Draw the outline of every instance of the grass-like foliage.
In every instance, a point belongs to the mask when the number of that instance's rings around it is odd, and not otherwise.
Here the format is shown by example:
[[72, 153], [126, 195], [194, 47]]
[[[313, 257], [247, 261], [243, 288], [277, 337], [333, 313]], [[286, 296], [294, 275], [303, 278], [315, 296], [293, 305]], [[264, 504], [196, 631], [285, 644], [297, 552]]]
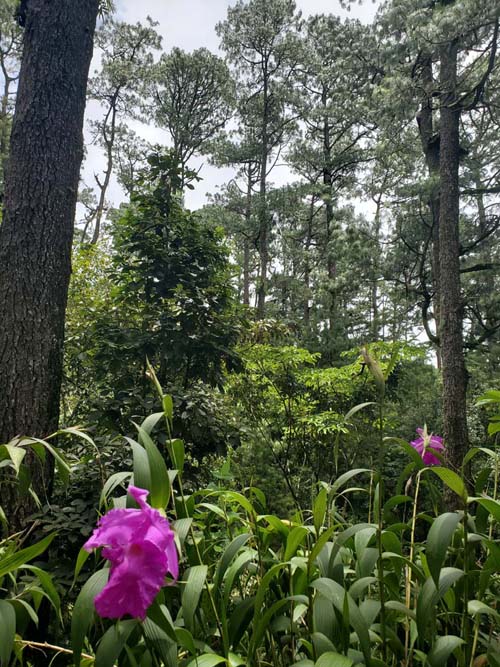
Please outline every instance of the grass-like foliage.
[[[500, 665], [499, 618], [498, 614], [500, 554], [498, 527], [500, 503], [497, 499], [499, 463], [497, 451], [487, 448], [470, 450], [465, 466], [472, 461], [477, 472], [475, 488], [465, 484], [461, 475], [443, 465], [426, 467], [418, 453], [407, 443], [388, 438], [382, 446], [396, 448], [408, 460], [406, 492], [384, 499], [381, 472], [361, 467], [342, 474], [332, 484], [318, 483], [310, 509], [285, 520], [267, 512], [265, 495], [257, 488], [238, 489], [232, 480], [229, 461], [218, 471], [213, 484], [188, 495], [183, 488], [184, 444], [172, 434], [172, 400], [158, 387], [164, 408], [137, 426], [137, 439], [128, 439], [133, 455], [133, 470], [115, 474], [105, 484], [101, 498], [101, 511], [134, 505], [125, 494], [128, 483], [149, 490], [149, 504], [167, 516], [173, 528], [180, 562], [179, 580], [168, 579], [148, 610], [146, 620], [127, 618], [116, 620], [98, 618], [93, 600], [107, 583], [110, 571], [106, 560], [82, 550], [76, 565], [75, 578], [95, 560], [95, 569], [83, 586], [72, 609], [70, 638], [61, 646], [69, 664], [102, 667], [211, 667], [222, 665], [326, 667], [424, 665], [434, 667]], [[7, 667], [21, 662], [22, 648], [34, 643], [27, 637], [21, 641], [18, 608], [29, 603], [18, 594], [24, 566], [39, 581], [31, 584], [32, 608], [34, 616], [38, 595], [47, 594], [57, 609], [59, 600], [51, 592], [49, 575], [38, 568], [25, 565], [47, 545], [41, 544], [28, 549], [0, 551], [0, 577], [4, 577], [0, 603], [0, 666]], [[457, 496], [459, 510], [442, 513], [439, 506], [445, 487]], [[350, 507], [361, 495], [367, 511], [364, 522], [352, 523]], [[3, 448], [2, 455], [15, 466], [12, 450]], [[59, 647], [46, 645], [45, 652], [57, 654]], [[167, 439], [156, 436], [164, 431]]]

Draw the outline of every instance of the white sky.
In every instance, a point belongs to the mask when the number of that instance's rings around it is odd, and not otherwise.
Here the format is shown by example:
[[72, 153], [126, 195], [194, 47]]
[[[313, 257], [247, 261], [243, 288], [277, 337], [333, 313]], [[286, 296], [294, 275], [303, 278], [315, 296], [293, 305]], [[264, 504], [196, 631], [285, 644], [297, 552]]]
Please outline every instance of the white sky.
[[[234, 0], [115, 0], [117, 19], [132, 23], [139, 21], [144, 22], [148, 15], [159, 24], [156, 29], [163, 37], [163, 50], [168, 51], [176, 45], [187, 52], [203, 46], [213, 51], [218, 51], [219, 39], [215, 32], [215, 25], [226, 18], [227, 7], [234, 4]], [[206, 202], [206, 194], [216, 192], [218, 187], [230, 180], [234, 174], [233, 169], [221, 169], [208, 165], [206, 160], [192, 160], [191, 166], [195, 168], [201, 167], [200, 175], [203, 180], [197, 183], [194, 191], [187, 191], [186, 203], [192, 210], [200, 207]], [[345, 17], [357, 18], [365, 22], [372, 22], [378, 2], [365, 0], [361, 6], [353, 5], [349, 14], [342, 9], [338, 0], [296, 0], [297, 8], [301, 10], [304, 17], [312, 14], [331, 13]], [[103, 160], [99, 149], [88, 145], [88, 152], [83, 174], [85, 182], [91, 186], [94, 182], [93, 174], [103, 169]], [[152, 126], [139, 126], [134, 122], [133, 128], [152, 143], [168, 143], [167, 135]], [[123, 196], [118, 185], [114, 181], [108, 192], [108, 199], [116, 206]], [[271, 176], [276, 182], [286, 182], [290, 178], [288, 172], [282, 169]], [[89, 105], [87, 115], [92, 118], [97, 111], [94, 105]], [[94, 63], [91, 67], [91, 73], [95, 68]]]

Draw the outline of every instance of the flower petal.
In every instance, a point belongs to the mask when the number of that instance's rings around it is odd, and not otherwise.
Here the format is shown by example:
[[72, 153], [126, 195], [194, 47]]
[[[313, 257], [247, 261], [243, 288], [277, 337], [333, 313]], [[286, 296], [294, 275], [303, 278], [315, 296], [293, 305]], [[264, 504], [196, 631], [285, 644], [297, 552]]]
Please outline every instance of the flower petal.
[[125, 615], [144, 619], [148, 608], [163, 585], [167, 566], [167, 555], [147, 540], [139, 544], [134, 542], [127, 550], [122, 562], [111, 570], [109, 581], [102, 591], [95, 598], [96, 609], [100, 616], [108, 618], [119, 618]]

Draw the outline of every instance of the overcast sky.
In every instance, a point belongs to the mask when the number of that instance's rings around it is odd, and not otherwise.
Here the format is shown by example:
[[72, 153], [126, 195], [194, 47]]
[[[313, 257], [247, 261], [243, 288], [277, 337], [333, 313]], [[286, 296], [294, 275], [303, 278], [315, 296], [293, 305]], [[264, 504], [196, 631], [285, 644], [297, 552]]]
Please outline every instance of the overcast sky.
[[[218, 51], [219, 39], [215, 31], [215, 25], [226, 18], [227, 7], [234, 4], [234, 0], [115, 0], [117, 19], [133, 23], [139, 21], [144, 22], [148, 15], [160, 24], [156, 28], [163, 38], [163, 49], [167, 51], [176, 46], [188, 51], [201, 47], [205, 47], [213, 51]], [[338, 0], [296, 0], [297, 7], [301, 10], [304, 17], [320, 13], [331, 13], [345, 17], [357, 18], [365, 22], [371, 22], [376, 10], [376, 4], [369, 0], [364, 0], [361, 6], [354, 3], [349, 14], [341, 8]], [[231, 169], [218, 169], [207, 164], [205, 160], [200, 159], [191, 165], [196, 168], [201, 167], [200, 175], [204, 179], [198, 183], [195, 190], [187, 193], [186, 202], [190, 208], [197, 209], [206, 202], [206, 192], [216, 192], [217, 187], [229, 181], [235, 172]], [[89, 146], [84, 172], [85, 181], [90, 185], [93, 181], [93, 174], [103, 169], [103, 163], [99, 148]], [[133, 128], [153, 143], [167, 142], [166, 136], [153, 127], [140, 127], [134, 123]], [[113, 183], [109, 193], [109, 198], [113, 204], [117, 205], [122, 197], [118, 184]], [[287, 174], [282, 171], [272, 175], [271, 179], [279, 182], [287, 180]], [[92, 117], [96, 112], [95, 106], [89, 105], [88, 116]], [[91, 71], [96, 67], [92, 64]]]

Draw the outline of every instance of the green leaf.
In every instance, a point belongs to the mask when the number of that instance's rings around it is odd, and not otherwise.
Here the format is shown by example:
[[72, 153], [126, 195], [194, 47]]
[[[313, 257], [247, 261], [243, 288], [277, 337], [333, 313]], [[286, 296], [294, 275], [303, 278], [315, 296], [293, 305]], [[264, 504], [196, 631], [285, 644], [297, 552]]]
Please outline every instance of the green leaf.
[[181, 551], [182, 549], [186, 538], [189, 533], [193, 520], [192, 518], [183, 518], [177, 520], [173, 522], [172, 527], [174, 531], [175, 535], [175, 539], [179, 541], [179, 547]]
[[124, 647], [132, 631], [139, 623], [136, 619], [118, 621], [106, 631], [101, 640], [98, 647], [95, 658], [95, 667], [113, 667]]
[[228, 501], [236, 501], [251, 517], [256, 513], [252, 504], [246, 497], [239, 493], [234, 491], [226, 491], [221, 496]]
[[7, 667], [9, 662], [14, 643], [16, 626], [16, 617], [14, 609], [11, 604], [4, 600], [0, 600], [0, 667]]
[[422, 458], [418, 452], [411, 446], [409, 442], [401, 438], [389, 437], [384, 438], [384, 442], [392, 442], [399, 445], [408, 455], [411, 459], [417, 469], [422, 469], [425, 467]]
[[147, 489], [151, 489], [151, 478], [149, 462], [146, 450], [137, 442], [129, 437], [125, 437], [125, 438], [132, 448], [133, 456], [133, 475], [134, 485], [140, 488]]
[[429, 531], [427, 539], [426, 555], [430, 573], [437, 587], [441, 568], [445, 561], [448, 548], [451, 542], [454, 533], [461, 518], [459, 514], [455, 513], [446, 513], [439, 516], [435, 519]]
[[222, 663], [226, 662], [226, 658], [209, 653], [205, 653], [195, 658], [188, 663], [188, 667], [214, 667]]
[[142, 625], [145, 636], [154, 647], [163, 662], [169, 667], [177, 667], [177, 643], [176, 639], [172, 639], [168, 633], [158, 624], [149, 617], [145, 619]]
[[330, 527], [321, 534], [317, 540], [314, 546], [310, 552], [308, 559], [308, 569], [310, 573], [316, 560], [328, 541], [335, 531], [335, 527]]
[[500, 503], [492, 498], [482, 497], [477, 497], [475, 498], [469, 498], [469, 503], [476, 502], [482, 506], [493, 516], [495, 520], [500, 522]]
[[350, 409], [346, 414], [344, 418], [345, 421], [347, 421], [355, 414], [359, 411], [371, 405], [375, 405], [377, 403], [373, 402], [365, 402], [360, 404], [359, 404]]
[[500, 391], [496, 390], [489, 390], [477, 399], [476, 404], [478, 406], [489, 404], [493, 404], [500, 403]]
[[311, 586], [332, 602], [341, 615], [344, 613], [344, 606], [346, 598], [349, 612], [349, 622], [358, 636], [359, 643], [367, 664], [369, 664], [371, 652], [368, 626], [360, 610], [350, 595], [342, 586], [332, 579], [323, 578], [319, 578], [312, 582]]
[[500, 620], [500, 614], [492, 607], [479, 600], [470, 600], [468, 603], [468, 613], [473, 616], [475, 616], [478, 614], [485, 614], [493, 617]]
[[226, 548], [223, 555], [219, 560], [214, 578], [214, 589], [218, 591], [224, 577], [224, 575], [231, 562], [240, 549], [246, 544], [250, 537], [249, 533], [244, 533], [235, 537], [232, 541]]
[[274, 515], [266, 514], [268, 515], [259, 515], [257, 518], [258, 521], [265, 520], [276, 532], [280, 533], [283, 537], [287, 537], [290, 531], [290, 529], [281, 519]]
[[256, 551], [253, 549], [244, 549], [234, 560], [229, 568], [224, 579], [224, 591], [223, 596], [224, 608], [227, 609], [229, 605], [230, 599], [235, 578], [248, 564], [256, 558]]
[[464, 572], [456, 568], [450, 567], [441, 568], [439, 583], [439, 587], [437, 588], [432, 578], [428, 578], [422, 588], [418, 596], [417, 603], [417, 625], [419, 636], [424, 640], [428, 634], [427, 630], [430, 623], [434, 618], [435, 614], [435, 609], [438, 602], [457, 581], [464, 576]]
[[358, 532], [367, 528], [373, 527], [374, 524], [362, 523], [351, 526], [337, 536], [330, 554], [329, 563], [329, 570], [332, 567], [336, 557], [341, 547], [352, 537]]
[[488, 430], [488, 435], [492, 436], [500, 432], [500, 421], [493, 421], [488, 424], [487, 432]]
[[146, 450], [149, 466], [151, 483], [150, 490], [150, 503], [154, 508], [161, 509], [165, 509], [169, 502], [171, 490], [170, 480], [166, 464], [164, 459], [157, 447], [147, 432], [143, 428], [136, 424], [135, 425], [139, 433], [139, 438]]
[[406, 616], [414, 621], [416, 619], [416, 615], [414, 611], [401, 602], [393, 600], [390, 600], [385, 603], [385, 608], [391, 611], [395, 611]]
[[164, 412], [158, 412], [147, 416], [141, 424], [141, 427], [149, 436], [157, 424], [164, 415]]
[[295, 526], [290, 532], [287, 539], [285, 551], [284, 556], [284, 561], [289, 561], [296, 553], [298, 548], [302, 543], [308, 532], [307, 528], [303, 526]]
[[182, 595], [182, 603], [183, 617], [187, 628], [192, 631], [194, 630], [194, 617], [206, 579], [208, 568], [206, 565], [198, 565], [190, 568], [188, 572], [188, 577]]
[[188, 650], [193, 656], [196, 652], [196, 646], [192, 634], [186, 629], [182, 627], [175, 627], [175, 633], [178, 644], [182, 647]]
[[164, 413], [170, 424], [172, 423], [173, 417], [173, 400], [171, 395], [167, 394], [163, 395], [162, 402]]
[[363, 473], [369, 473], [373, 472], [369, 469], [360, 468], [356, 469], [350, 470], [343, 474], [338, 477], [332, 485], [331, 489], [332, 493], [336, 492], [347, 482], [353, 477]]
[[185, 455], [185, 449], [183, 440], [178, 439], [174, 439], [170, 442], [173, 460], [173, 464], [178, 471], [182, 472], [184, 467]]
[[64, 485], [67, 486], [69, 482], [70, 470], [69, 465], [60, 452], [45, 440], [34, 438], [28, 438], [21, 441], [24, 446], [36, 443], [41, 445], [53, 456], [58, 473]]
[[129, 481], [132, 476], [132, 472], [118, 472], [109, 477], [103, 487], [100, 497], [99, 502], [100, 507], [107, 499], [107, 498], [115, 489], [118, 486], [128, 479]]
[[449, 634], [448, 636], [438, 637], [434, 643], [428, 655], [428, 661], [431, 667], [441, 667], [446, 664], [449, 657], [457, 647], [465, 643], [463, 639]]
[[71, 628], [71, 638], [73, 653], [73, 658], [75, 667], [80, 667], [81, 655], [85, 640], [86, 635], [94, 617], [95, 610], [94, 603], [94, 599], [99, 592], [103, 589], [107, 582], [109, 575], [109, 569], [103, 569], [94, 573], [82, 588], [75, 603], [73, 610]]
[[44, 591], [48, 599], [54, 608], [58, 616], [60, 616], [60, 597], [49, 573], [36, 566], [24, 565], [22, 569], [27, 569], [35, 574], [40, 582]]
[[467, 501], [468, 494], [463, 480], [458, 474], [448, 468], [439, 466], [431, 466], [426, 469], [431, 471], [441, 479], [445, 485], [457, 494], [462, 500]]
[[85, 550], [86, 549], [81, 548], [78, 555], [75, 567], [74, 575], [72, 584], [72, 588], [75, 584], [78, 576], [83, 566], [91, 554]]
[[322, 654], [315, 664], [315, 667], [351, 667], [355, 664], [351, 659], [335, 652], [328, 651], [328, 652]]
[[0, 579], [6, 574], [15, 570], [35, 558], [46, 550], [56, 536], [56, 533], [52, 533], [39, 542], [26, 548], [4, 557], [0, 557]]
[[151, 619], [157, 626], [161, 628], [166, 635], [175, 643], [177, 643], [176, 629], [172, 620], [170, 612], [166, 606], [167, 605], [160, 604], [155, 600], [149, 608], [147, 612], [147, 617]]
[[328, 493], [326, 488], [322, 487], [316, 497], [314, 502], [313, 511], [313, 520], [316, 533], [316, 536], [319, 536], [320, 531], [324, 521], [327, 507]]
[[18, 474], [22, 462], [27, 451], [23, 448], [15, 445], [9, 444], [5, 444], [0, 447], [0, 450], [5, 450], [5, 451], [13, 464], [17, 474]]
[[482, 447], [474, 447], [469, 450], [464, 458], [463, 463], [464, 466], [478, 454], [483, 453], [489, 457], [495, 459], [497, 458], [497, 454], [492, 450], [488, 448]]
[[230, 643], [236, 650], [244, 634], [254, 615], [254, 611], [255, 597], [247, 597], [237, 602], [231, 612], [228, 624], [229, 637]]

